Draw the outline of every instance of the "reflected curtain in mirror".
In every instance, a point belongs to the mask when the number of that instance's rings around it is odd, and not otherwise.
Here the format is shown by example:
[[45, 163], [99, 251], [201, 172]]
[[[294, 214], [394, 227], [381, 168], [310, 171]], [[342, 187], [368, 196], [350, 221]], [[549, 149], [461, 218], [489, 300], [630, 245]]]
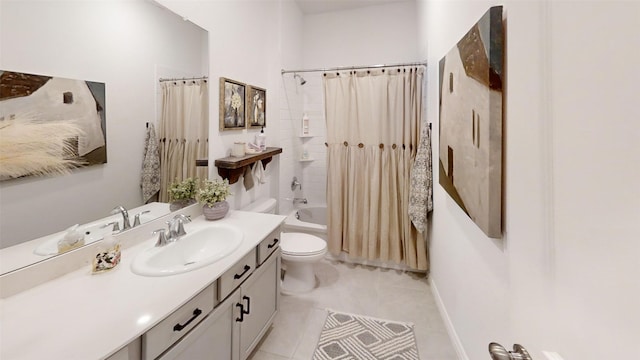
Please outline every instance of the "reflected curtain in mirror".
[[423, 68], [395, 68], [384, 70], [375, 69], [343, 73], [327, 73], [323, 78], [327, 127], [327, 154], [328, 170], [327, 185], [328, 219], [328, 248], [332, 254], [337, 255], [342, 251], [348, 253], [349, 257], [370, 260], [391, 261], [421, 270], [428, 269], [427, 250], [424, 242], [409, 219], [408, 212], [411, 167], [415, 158], [421, 126]]
[[203, 159], [208, 157], [208, 87], [206, 80], [188, 81], [161, 81], [162, 93], [162, 112], [159, 132], [160, 142], [161, 185], [159, 200], [163, 202], [169, 202], [169, 197], [167, 191], [170, 184], [176, 180], [181, 181], [188, 177], [203, 179], [207, 179], [208, 171], [207, 167], [196, 167], [196, 159]]

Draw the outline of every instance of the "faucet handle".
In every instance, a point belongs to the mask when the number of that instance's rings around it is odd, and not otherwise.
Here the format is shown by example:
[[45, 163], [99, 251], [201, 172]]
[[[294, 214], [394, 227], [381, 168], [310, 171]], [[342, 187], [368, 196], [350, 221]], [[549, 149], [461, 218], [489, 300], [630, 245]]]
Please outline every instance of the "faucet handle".
[[168, 241], [176, 241], [182, 236], [186, 235], [186, 232], [184, 228], [184, 222], [190, 222], [191, 220], [189, 216], [182, 214], [178, 214], [172, 219], [166, 222], [168, 226], [169, 230], [169, 237]]
[[168, 243], [167, 238], [167, 234], [165, 230], [163, 229], [157, 229], [152, 232], [152, 236], [153, 235], [159, 234], [158, 239], [155, 244], [156, 248], [157, 247], [165, 246]]
[[176, 214], [173, 219], [176, 220], [180, 219], [181, 220], [186, 221], [187, 223], [191, 222], [191, 216], [183, 214]]
[[296, 176], [294, 176], [291, 185], [291, 190], [294, 191], [295, 191], [296, 187], [299, 187], [300, 190], [302, 190], [302, 186], [300, 182], [298, 180]]
[[112, 231], [113, 232], [119, 231], [119, 223], [117, 221], [113, 221], [101, 226], [100, 228], [106, 228], [110, 226], [113, 226]]
[[182, 214], [177, 214], [170, 222], [169, 220], [169, 225], [171, 233], [177, 238], [186, 235], [186, 232], [184, 228], [184, 223], [187, 222], [187, 223], [191, 222], [191, 220], [189, 216]]
[[150, 213], [150, 210], [146, 210], [136, 214], [134, 217], [134, 224], [131, 226], [134, 227], [141, 225], [140, 216], [147, 213]]

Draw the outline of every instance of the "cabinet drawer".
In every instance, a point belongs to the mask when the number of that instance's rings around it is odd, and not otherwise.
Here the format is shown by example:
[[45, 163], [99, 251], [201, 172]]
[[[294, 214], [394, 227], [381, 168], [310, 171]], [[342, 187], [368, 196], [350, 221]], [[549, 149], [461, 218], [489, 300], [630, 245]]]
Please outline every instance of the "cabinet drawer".
[[279, 247], [280, 243], [280, 236], [281, 232], [279, 227], [265, 238], [265, 239], [261, 241], [257, 248], [258, 254], [257, 253], [258, 259], [258, 265], [261, 265], [269, 256], [274, 251]]
[[170, 347], [178, 340], [187, 333], [212, 311], [214, 307], [215, 291], [215, 285], [212, 284], [155, 326], [143, 335], [143, 360], [153, 360]]
[[218, 300], [221, 301], [225, 298], [248, 277], [249, 277], [256, 267], [256, 250], [254, 249], [222, 275], [218, 280]]

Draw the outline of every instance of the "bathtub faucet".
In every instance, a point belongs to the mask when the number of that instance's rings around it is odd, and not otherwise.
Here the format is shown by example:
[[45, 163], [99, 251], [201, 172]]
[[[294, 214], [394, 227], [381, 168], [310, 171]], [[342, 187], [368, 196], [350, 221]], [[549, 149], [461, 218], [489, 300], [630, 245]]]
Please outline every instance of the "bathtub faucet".
[[303, 204], [307, 204], [308, 202], [306, 198], [293, 198], [293, 204], [297, 204], [301, 203]]
[[302, 189], [301, 183], [298, 180], [296, 176], [294, 176], [291, 185], [291, 190], [294, 191], [295, 191], [296, 188], [299, 188], [301, 191]]

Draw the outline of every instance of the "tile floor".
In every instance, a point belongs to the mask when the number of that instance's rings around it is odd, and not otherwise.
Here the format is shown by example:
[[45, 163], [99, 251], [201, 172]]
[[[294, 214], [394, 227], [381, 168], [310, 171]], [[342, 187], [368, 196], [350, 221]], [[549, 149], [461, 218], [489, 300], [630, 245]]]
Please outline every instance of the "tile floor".
[[310, 360], [312, 356], [324, 322], [327, 308], [339, 311], [375, 317], [388, 320], [411, 322], [415, 324], [415, 333], [421, 360], [453, 360], [458, 359], [437, 308], [426, 276], [417, 274], [327, 260], [316, 263], [316, 273], [320, 284], [310, 293], [294, 296], [282, 295], [280, 310], [271, 328], [251, 356], [249, 360]]

